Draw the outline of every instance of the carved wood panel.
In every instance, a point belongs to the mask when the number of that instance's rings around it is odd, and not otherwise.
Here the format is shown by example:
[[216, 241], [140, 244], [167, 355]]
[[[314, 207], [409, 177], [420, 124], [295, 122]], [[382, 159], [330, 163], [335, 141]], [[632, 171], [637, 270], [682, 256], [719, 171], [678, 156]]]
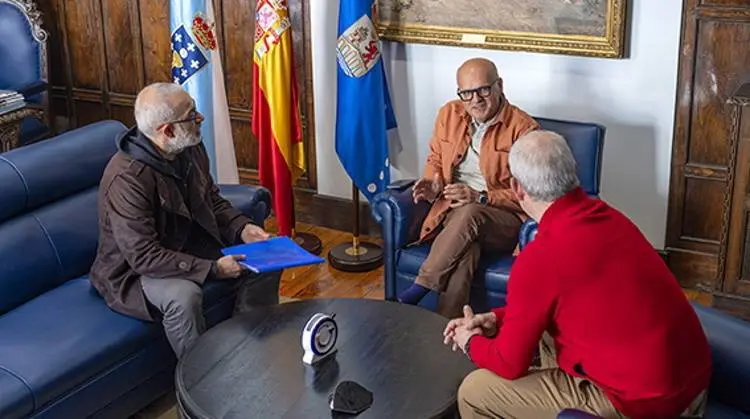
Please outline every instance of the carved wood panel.
[[674, 134], [666, 242], [670, 265], [684, 286], [715, 290], [720, 284], [721, 265], [723, 265], [722, 250], [725, 246], [729, 222], [727, 197], [731, 195], [730, 172], [732, 168], [731, 108], [728, 101], [745, 81], [750, 79], [750, 5], [745, 1], [709, 0], [684, 0], [675, 129]]
[[722, 269], [720, 265], [721, 292], [731, 295], [750, 297], [750, 240], [750, 225], [747, 221], [750, 217], [750, 83], [747, 83], [731, 101], [732, 107], [732, 128], [731, 133], [732, 139], [734, 163], [732, 167], [732, 192], [729, 198], [729, 224], [726, 239], [721, 253], [725, 256], [726, 264]]
[[[133, 105], [137, 92], [149, 83], [171, 80], [171, 61], [169, 17], [169, 0], [51, 0], [42, 7], [51, 37], [52, 101], [56, 114], [69, 117], [71, 128], [104, 119], [117, 119], [128, 125], [134, 124]], [[216, 29], [220, 47], [236, 154], [242, 181], [257, 182], [257, 142], [251, 132], [252, 80], [255, 0], [213, 0], [216, 17]], [[301, 178], [297, 186], [306, 189], [315, 189], [315, 155], [311, 69], [309, 49], [309, 0], [289, 0], [298, 83], [309, 174]]]

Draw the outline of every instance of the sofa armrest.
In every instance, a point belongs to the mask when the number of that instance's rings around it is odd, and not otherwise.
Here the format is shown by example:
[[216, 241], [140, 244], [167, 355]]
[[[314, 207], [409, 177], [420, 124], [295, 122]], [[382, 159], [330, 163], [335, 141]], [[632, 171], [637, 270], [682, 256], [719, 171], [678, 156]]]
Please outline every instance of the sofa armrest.
[[389, 185], [388, 190], [373, 197], [371, 204], [373, 218], [380, 224], [384, 246], [384, 292], [386, 300], [396, 300], [396, 273], [397, 251], [407, 245], [412, 240], [418, 238], [422, 223], [431, 206], [426, 202], [414, 203], [412, 196], [412, 187], [414, 182], [406, 180]]
[[258, 186], [240, 185], [218, 185], [219, 187], [221, 196], [226, 199], [236, 208], [251, 219], [254, 224], [263, 227], [267, 218], [269, 217], [271, 210], [271, 198], [270, 193], [267, 189]]
[[537, 232], [538, 226], [537, 222], [530, 218], [522, 223], [519, 236], [519, 249], [521, 250], [529, 244], [535, 237]]
[[413, 181], [408, 184], [396, 184], [389, 186], [388, 190], [374, 196], [372, 204], [372, 214], [374, 218], [381, 226], [383, 234], [383, 239], [397, 249], [401, 248], [417, 238], [423, 222], [430, 208], [429, 204], [425, 202], [414, 203], [412, 196]]
[[575, 409], [564, 409], [557, 415], [557, 419], [601, 419], [600, 416], [593, 415], [586, 412]]

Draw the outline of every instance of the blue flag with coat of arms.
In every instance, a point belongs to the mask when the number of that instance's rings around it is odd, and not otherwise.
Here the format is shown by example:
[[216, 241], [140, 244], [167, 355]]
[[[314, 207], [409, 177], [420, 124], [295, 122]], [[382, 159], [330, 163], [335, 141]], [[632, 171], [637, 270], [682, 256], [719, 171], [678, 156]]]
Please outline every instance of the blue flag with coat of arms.
[[201, 126], [202, 141], [209, 156], [212, 176], [217, 183], [238, 184], [239, 178], [231, 128], [222, 67], [215, 27], [215, 20], [212, 0], [170, 0], [170, 23], [172, 59], [172, 81], [182, 86], [196, 102], [196, 108], [205, 118]]
[[377, 19], [376, 4], [373, 0], [340, 0], [337, 48], [338, 65], [337, 78], [336, 151], [344, 168], [358, 189], [370, 200], [375, 195], [385, 190], [390, 181], [390, 169], [387, 131], [397, 126], [389, 94], [381, 53], [381, 46], [373, 20]]

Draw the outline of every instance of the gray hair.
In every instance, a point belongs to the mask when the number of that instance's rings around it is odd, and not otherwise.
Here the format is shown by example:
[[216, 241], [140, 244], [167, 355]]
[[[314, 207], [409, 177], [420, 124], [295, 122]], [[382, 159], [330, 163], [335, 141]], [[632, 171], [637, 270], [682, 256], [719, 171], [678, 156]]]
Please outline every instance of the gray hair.
[[538, 130], [524, 135], [513, 144], [509, 156], [509, 167], [512, 175], [532, 199], [543, 202], [552, 202], [580, 185], [577, 173], [576, 161], [565, 139], [555, 132]]
[[165, 83], [154, 83], [144, 88], [137, 96], [134, 107], [134, 114], [138, 130], [150, 137], [156, 136], [158, 127], [177, 118], [176, 111], [172, 105], [171, 101], [164, 99], [175, 94], [180, 91], [184, 91], [182, 87], [173, 83]]

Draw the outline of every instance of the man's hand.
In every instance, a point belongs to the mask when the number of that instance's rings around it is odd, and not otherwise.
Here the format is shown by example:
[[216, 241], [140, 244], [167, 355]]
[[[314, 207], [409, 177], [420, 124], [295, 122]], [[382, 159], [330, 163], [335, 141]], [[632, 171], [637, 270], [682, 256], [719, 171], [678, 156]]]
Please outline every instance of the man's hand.
[[447, 200], [451, 201], [451, 208], [456, 208], [472, 202], [477, 202], [479, 192], [464, 184], [459, 184], [456, 183], [445, 186], [443, 193], [443, 197]]
[[[460, 329], [468, 331], [477, 330], [479, 334], [489, 337], [494, 336], [497, 332], [497, 322], [496, 315], [491, 312], [475, 315], [467, 304], [464, 308], [464, 317], [454, 319], [449, 322], [444, 331], [444, 344], [453, 344], [453, 350], [457, 350], [457, 334]], [[465, 338], [468, 342], [468, 337]]]
[[419, 179], [412, 188], [413, 199], [415, 204], [422, 200], [433, 202], [439, 197], [443, 189], [444, 183], [442, 177], [439, 173], [435, 173], [432, 179], [424, 178]]
[[480, 328], [468, 329], [470, 328], [458, 328], [453, 339], [453, 351], [456, 351], [457, 348], [460, 348], [465, 354], [467, 351], [466, 346], [470, 338], [475, 335], [481, 335], [482, 333]]
[[246, 225], [241, 232], [241, 238], [244, 243], [251, 243], [268, 239], [270, 236], [270, 234], [266, 232], [261, 228], [251, 223]]
[[238, 278], [242, 275], [244, 268], [236, 261], [245, 259], [245, 255], [229, 255], [221, 258], [217, 260], [217, 277], [221, 279], [230, 278]]

